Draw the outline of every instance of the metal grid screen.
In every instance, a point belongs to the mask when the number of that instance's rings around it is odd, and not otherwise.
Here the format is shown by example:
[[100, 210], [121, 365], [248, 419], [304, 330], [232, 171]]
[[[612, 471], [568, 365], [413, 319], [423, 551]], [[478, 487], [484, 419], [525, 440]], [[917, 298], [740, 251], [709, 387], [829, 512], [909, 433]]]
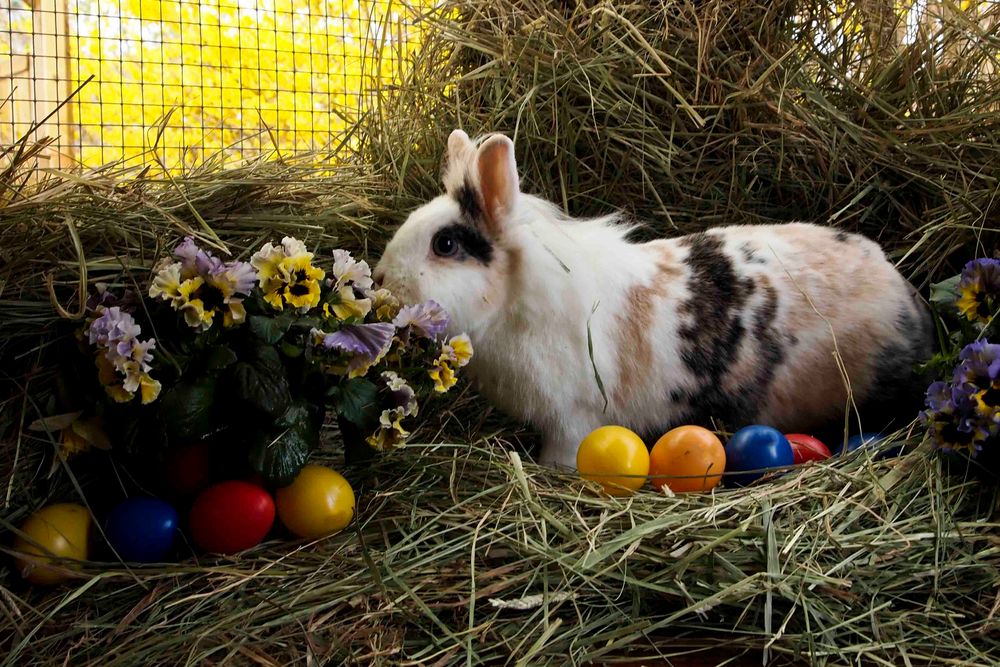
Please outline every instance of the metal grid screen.
[[[31, 138], [55, 138], [41, 166], [70, 167], [77, 164], [94, 167], [114, 162], [148, 162], [154, 142], [158, 158], [170, 169], [201, 164], [207, 156], [221, 156], [223, 164], [277, 148], [283, 152], [321, 148], [330, 144], [372, 100], [365, 91], [399, 77], [421, 42], [420, 14], [433, 7], [437, 0], [0, 0], [0, 148], [28, 134], [36, 120], [50, 118]], [[984, 0], [886, 0], [887, 9], [898, 16], [897, 37], [905, 43], [914, 40], [918, 29], [931, 27], [942, 11], [974, 11]], [[860, 30], [865, 18], [848, 11], [846, 3], [829, 3], [830, 49], [839, 48], [835, 35], [847, 30]], [[83, 83], [73, 100], [58, 108]]]
[[[31, 131], [33, 121], [52, 116], [35, 134], [56, 139], [45, 166], [97, 166], [118, 161], [148, 161], [152, 144], [157, 143], [157, 156], [170, 168], [196, 165], [212, 154], [230, 162], [278, 147], [282, 152], [316, 149], [329, 145], [369, 102], [366, 92], [374, 85], [398, 78], [420, 40], [418, 14], [430, 0], [233, 0], [0, 0], [0, 145], [9, 145]], [[71, 102], [56, 108], [83, 84]]]

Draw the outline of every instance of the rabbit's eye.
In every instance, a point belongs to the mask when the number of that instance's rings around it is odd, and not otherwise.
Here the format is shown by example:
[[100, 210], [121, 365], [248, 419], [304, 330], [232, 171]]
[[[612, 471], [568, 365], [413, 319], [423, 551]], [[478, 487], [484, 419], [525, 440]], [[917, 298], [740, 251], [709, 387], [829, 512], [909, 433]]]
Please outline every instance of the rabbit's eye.
[[442, 257], [450, 257], [455, 255], [458, 250], [458, 243], [454, 236], [445, 230], [441, 230], [435, 234], [432, 240], [432, 249], [435, 254]]

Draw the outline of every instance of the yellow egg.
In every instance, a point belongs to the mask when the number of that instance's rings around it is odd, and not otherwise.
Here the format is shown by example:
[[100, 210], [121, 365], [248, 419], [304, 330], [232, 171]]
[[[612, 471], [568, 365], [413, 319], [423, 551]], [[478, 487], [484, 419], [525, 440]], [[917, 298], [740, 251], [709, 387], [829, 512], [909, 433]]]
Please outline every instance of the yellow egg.
[[604, 426], [593, 431], [581, 442], [577, 454], [577, 470], [583, 478], [599, 482], [607, 493], [614, 496], [629, 495], [643, 485], [649, 472], [649, 453], [642, 439], [629, 429], [618, 426]]
[[277, 490], [276, 495], [277, 512], [281, 521], [292, 533], [305, 538], [318, 538], [341, 530], [348, 525], [353, 517], [355, 501], [353, 490], [345, 478], [330, 468], [318, 465], [305, 465], [290, 485]]
[[[74, 503], [62, 503], [48, 506], [40, 510], [27, 519], [20, 529], [26, 537], [18, 535], [14, 543], [14, 550], [27, 555], [16, 557], [17, 569], [31, 583], [45, 585], [55, 584], [71, 579], [70, 575], [47, 565], [54, 557], [78, 560], [87, 560], [91, 518], [86, 508]], [[73, 563], [61, 562], [56, 565], [62, 568], [73, 568]]]

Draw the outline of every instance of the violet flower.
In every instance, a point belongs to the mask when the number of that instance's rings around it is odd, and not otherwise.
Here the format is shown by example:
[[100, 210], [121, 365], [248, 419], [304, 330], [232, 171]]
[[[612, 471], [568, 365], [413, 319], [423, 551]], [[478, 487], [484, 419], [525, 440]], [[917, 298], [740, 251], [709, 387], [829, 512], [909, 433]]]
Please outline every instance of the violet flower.
[[429, 300], [424, 303], [404, 306], [393, 320], [393, 325], [402, 330], [407, 334], [412, 332], [422, 337], [434, 340], [443, 334], [449, 322], [449, 316], [442, 306], [433, 300]]

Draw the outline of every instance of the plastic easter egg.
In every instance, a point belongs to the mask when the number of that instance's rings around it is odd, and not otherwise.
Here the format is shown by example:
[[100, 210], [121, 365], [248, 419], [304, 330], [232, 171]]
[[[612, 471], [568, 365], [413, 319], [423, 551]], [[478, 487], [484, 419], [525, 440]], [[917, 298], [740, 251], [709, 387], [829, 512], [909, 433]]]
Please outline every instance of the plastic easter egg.
[[283, 524], [295, 535], [306, 538], [318, 538], [341, 530], [349, 524], [354, 515], [355, 499], [353, 489], [344, 477], [330, 468], [318, 465], [305, 465], [291, 484], [276, 491], [275, 499], [278, 516]]
[[735, 472], [739, 474], [727, 475], [727, 484], [734, 486], [745, 486], [765, 475], [769, 469], [791, 466], [794, 460], [792, 448], [788, 440], [780, 431], [768, 426], [752, 425], [741, 429], [734, 434], [725, 445], [727, 472]]
[[846, 451], [851, 452], [855, 451], [863, 446], [875, 445], [881, 440], [881, 436], [878, 433], [866, 432], [865, 433], [857, 434], [848, 439], [846, 445]]
[[650, 480], [653, 487], [659, 490], [664, 484], [676, 493], [697, 492], [709, 491], [720, 483], [726, 464], [726, 457], [724, 448], [718, 437], [712, 431], [698, 426], [688, 425], [672, 429], [661, 437], [655, 444], [650, 453]]
[[194, 496], [209, 486], [211, 479], [210, 450], [206, 442], [196, 442], [171, 448], [168, 452], [164, 464], [164, 476], [166, 485], [170, 492], [176, 496], [185, 498]]
[[618, 426], [603, 426], [593, 431], [582, 440], [577, 453], [577, 470], [583, 478], [598, 482], [609, 495], [618, 496], [629, 495], [642, 486], [649, 471], [649, 453], [642, 439], [629, 429]]
[[190, 527], [192, 540], [204, 550], [215, 553], [230, 554], [248, 549], [260, 543], [272, 527], [275, 516], [275, 506], [272, 497], [262, 487], [240, 480], [231, 480], [209, 487], [195, 499], [190, 512]]
[[105, 535], [116, 553], [125, 562], [147, 563], [162, 562], [166, 559], [173, 545], [179, 522], [178, 514], [170, 504], [155, 498], [138, 497], [124, 500], [112, 509], [105, 522]]
[[[53, 585], [70, 579], [71, 575], [51, 567], [52, 557], [77, 560], [86, 560], [88, 556], [89, 536], [91, 521], [89, 511], [83, 506], [73, 503], [60, 503], [45, 507], [35, 513], [24, 522], [20, 529], [24, 536], [18, 535], [14, 542], [14, 549], [26, 555], [16, 557], [17, 569], [25, 579], [34, 584]], [[73, 563], [64, 561], [54, 564], [58, 567], [72, 569]]]
[[[849, 438], [846, 444], [846, 450], [848, 453], [853, 452], [863, 447], [868, 448], [875, 448], [885, 441], [885, 436], [880, 433], [868, 432], [855, 435]], [[898, 446], [885, 448], [876, 455], [874, 459], [878, 460], [899, 455], [903, 449], [903, 445], [896, 445]]]
[[796, 465], [811, 461], [815, 461], [827, 459], [831, 457], [831, 453], [828, 447], [822, 442], [813, 436], [795, 433], [784, 435], [792, 447], [793, 461]]

